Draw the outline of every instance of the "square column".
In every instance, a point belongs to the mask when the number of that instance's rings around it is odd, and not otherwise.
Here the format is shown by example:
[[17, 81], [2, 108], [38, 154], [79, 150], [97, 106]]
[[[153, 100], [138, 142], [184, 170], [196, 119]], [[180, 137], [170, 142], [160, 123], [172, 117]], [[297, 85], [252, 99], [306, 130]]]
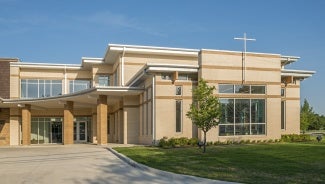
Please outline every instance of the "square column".
[[74, 124], [73, 119], [74, 121], [73, 110], [73, 102], [71, 101], [67, 101], [65, 105], [64, 103], [64, 115], [63, 130], [64, 134], [63, 139], [63, 144], [72, 144], [74, 143], [73, 136], [74, 131], [73, 133]]
[[99, 145], [103, 145], [107, 144], [107, 96], [105, 95], [99, 95], [97, 102], [97, 144]]
[[26, 104], [22, 109], [22, 145], [30, 145], [31, 143], [31, 106], [30, 104]]

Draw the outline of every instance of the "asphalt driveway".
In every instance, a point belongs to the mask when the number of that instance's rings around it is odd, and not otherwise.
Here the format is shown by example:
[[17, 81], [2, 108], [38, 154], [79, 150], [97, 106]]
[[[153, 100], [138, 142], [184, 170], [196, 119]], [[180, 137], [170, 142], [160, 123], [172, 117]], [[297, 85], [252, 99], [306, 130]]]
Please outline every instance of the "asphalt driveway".
[[145, 183], [200, 183], [223, 183], [223, 182], [190, 177], [177, 175], [176, 179], [160, 175], [156, 173], [151, 173], [131, 166], [121, 160], [109, 151], [105, 147], [93, 145], [72, 145], [68, 146], [60, 145], [38, 146], [20, 147], [12, 147], [0, 148], [0, 184], [9, 184], [22, 183], [26, 184], [33, 183], [33, 184], [40, 183], [71, 183], [75, 184], [80, 183]]

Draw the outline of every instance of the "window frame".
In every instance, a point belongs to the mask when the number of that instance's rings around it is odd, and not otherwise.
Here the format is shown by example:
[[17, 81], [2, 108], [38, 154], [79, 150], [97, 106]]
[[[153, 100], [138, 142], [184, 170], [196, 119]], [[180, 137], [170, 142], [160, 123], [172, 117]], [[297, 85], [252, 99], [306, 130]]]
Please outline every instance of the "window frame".
[[[20, 79], [20, 98], [24, 99], [43, 98], [59, 96], [61, 96], [63, 91], [63, 84], [62, 79]], [[34, 90], [34, 96], [31, 96], [31, 90]], [[53, 93], [58, 92], [58, 95]], [[36, 85], [34, 87], [30, 86], [32, 85]], [[57, 87], [60, 86], [59, 90], [56, 89], [58, 89]], [[56, 87], [52, 86], [57, 85]]]
[[[221, 101], [228, 101], [232, 106], [233, 116], [229, 117], [230, 118], [225, 117], [225, 118], [222, 117], [221, 119], [230, 119], [234, 122], [220, 122], [218, 135], [221, 136], [241, 136], [245, 135], [254, 136], [266, 135], [267, 133], [267, 116], [266, 118], [267, 112], [266, 99], [264, 98], [220, 98]], [[237, 112], [236, 105], [238, 100], [249, 100], [249, 122], [236, 122], [236, 110]], [[254, 100], [262, 100], [264, 101], [263, 112], [263, 116], [264, 122], [252, 122], [252, 101]], [[239, 135], [238, 132], [238, 126], [240, 129], [240, 126], [243, 127], [245, 126], [250, 128], [247, 130], [245, 128], [245, 131], [240, 131]], [[260, 130], [261, 130], [262, 134], [257, 131], [256, 135], [253, 131], [253, 126]], [[233, 129], [227, 129], [233, 131], [232, 132], [232, 134], [226, 133], [227, 127], [231, 126]], [[264, 125], [260, 128], [257, 128], [261, 125]], [[222, 108], [222, 116], [224, 112]], [[226, 104], [221, 102], [221, 105]], [[225, 130], [225, 132], [220, 132], [224, 130]], [[232, 100], [232, 103], [231, 102], [231, 101], [228, 100]], [[240, 110], [239, 113], [241, 113]]]

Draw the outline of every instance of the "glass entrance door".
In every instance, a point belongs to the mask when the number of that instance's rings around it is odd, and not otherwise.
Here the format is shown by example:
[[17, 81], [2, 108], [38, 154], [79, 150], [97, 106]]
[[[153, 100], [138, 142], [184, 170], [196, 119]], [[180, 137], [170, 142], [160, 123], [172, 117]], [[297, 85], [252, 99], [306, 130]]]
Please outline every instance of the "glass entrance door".
[[79, 121], [81, 122], [74, 122], [74, 141], [77, 142], [86, 142], [87, 140], [87, 123], [83, 121]]
[[51, 122], [51, 143], [62, 143], [62, 123], [60, 122]]

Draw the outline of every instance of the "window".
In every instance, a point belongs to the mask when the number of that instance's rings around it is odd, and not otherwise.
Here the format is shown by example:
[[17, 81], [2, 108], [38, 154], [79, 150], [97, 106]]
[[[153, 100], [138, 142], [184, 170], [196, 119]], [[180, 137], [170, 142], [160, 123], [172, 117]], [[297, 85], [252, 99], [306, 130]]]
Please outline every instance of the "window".
[[237, 99], [235, 105], [235, 123], [249, 123], [250, 119], [250, 100], [246, 99]]
[[98, 85], [101, 86], [109, 86], [110, 84], [110, 79], [108, 75], [102, 75], [98, 76]]
[[251, 86], [251, 94], [265, 94], [265, 86]]
[[178, 76], [178, 80], [197, 80], [197, 75], [195, 74], [179, 73]]
[[234, 94], [232, 93], [241, 94], [265, 94], [266, 92], [266, 87], [262, 85], [242, 85], [224, 84], [219, 84], [218, 87], [219, 90], [218, 91], [219, 93], [223, 93]]
[[234, 85], [228, 84], [219, 84], [219, 93], [234, 93]]
[[49, 80], [31, 79], [22, 79], [21, 82], [21, 98], [42, 98], [46, 97], [57, 96], [62, 95], [62, 81], [60, 80]]
[[169, 73], [162, 73], [161, 75], [161, 79], [166, 80], [171, 80], [172, 79], [172, 75]]
[[281, 88], [281, 96], [284, 97], [285, 95], [285, 88]]
[[176, 95], [182, 95], [182, 86], [176, 86]]
[[182, 101], [180, 100], [176, 100], [176, 132], [181, 132], [182, 120]]
[[222, 109], [219, 127], [219, 136], [247, 135], [265, 135], [265, 128], [266, 122], [265, 113], [266, 115], [265, 108], [265, 99], [220, 99], [221, 109]]
[[90, 80], [72, 80], [74, 81], [69, 81], [69, 89], [70, 93], [72, 93], [83, 90], [90, 88]]
[[250, 93], [250, 86], [248, 85], [235, 85], [235, 93]]
[[286, 124], [285, 117], [286, 117], [285, 114], [286, 110], [285, 112], [285, 101], [281, 101], [281, 129], [285, 129], [285, 122]]

